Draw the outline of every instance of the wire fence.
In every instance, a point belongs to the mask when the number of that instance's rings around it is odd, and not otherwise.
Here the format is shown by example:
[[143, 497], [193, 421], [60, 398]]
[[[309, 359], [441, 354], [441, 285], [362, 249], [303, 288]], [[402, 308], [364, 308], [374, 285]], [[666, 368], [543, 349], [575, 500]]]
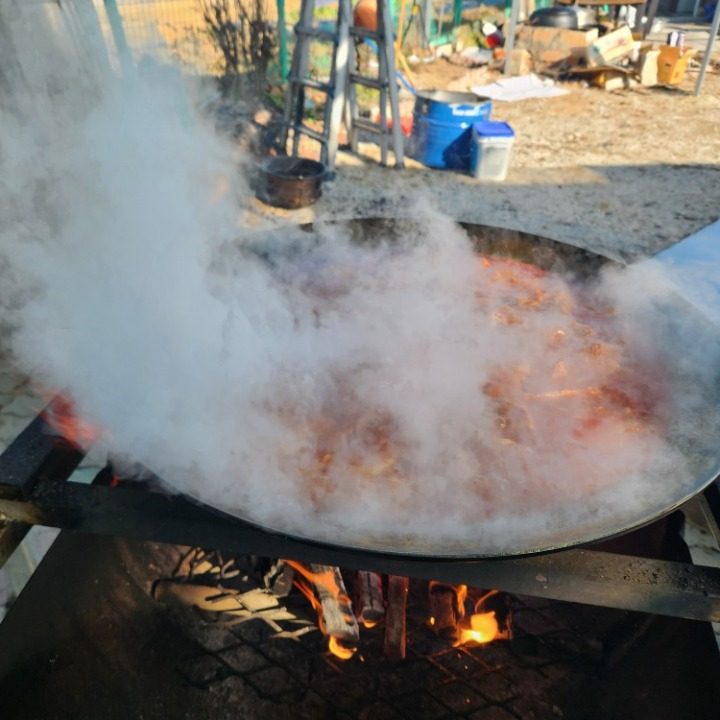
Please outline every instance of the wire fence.
[[165, 63], [181, 64], [184, 70], [199, 74], [215, 74], [219, 71], [221, 58], [218, 51], [211, 41], [203, 15], [204, 5], [203, 0], [116, 0], [117, 16], [113, 17], [113, 8], [103, 0], [95, 0], [103, 31], [110, 46], [117, 48], [119, 36], [125, 40], [133, 60], [137, 62], [148, 56]]
[[[133, 61], [138, 62], [149, 56], [161, 62], [181, 65], [184, 71], [204, 75], [219, 75], [222, 69], [222, 55], [211, 37], [205, 14], [211, 4], [211, 0], [93, 0], [106, 43], [117, 55], [120, 44], [126, 44]], [[296, 22], [301, 0], [286, 0], [287, 23]], [[278, 18], [276, 0], [266, 0], [265, 19], [271, 23], [276, 23]], [[234, 2], [229, 2], [230, 12], [234, 13]]]

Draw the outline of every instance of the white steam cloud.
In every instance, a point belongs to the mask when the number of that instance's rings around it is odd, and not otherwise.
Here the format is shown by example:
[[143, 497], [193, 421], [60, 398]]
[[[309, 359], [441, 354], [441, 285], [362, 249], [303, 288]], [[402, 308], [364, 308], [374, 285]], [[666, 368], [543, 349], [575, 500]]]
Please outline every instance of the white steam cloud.
[[[481, 266], [464, 232], [441, 214], [418, 206], [415, 221], [399, 237], [378, 229], [371, 245], [354, 243], [347, 225], [320, 222], [313, 233], [293, 228], [255, 234], [237, 224], [244, 190], [236, 152], [195, 114], [181, 78], [162, 70], [120, 81], [105, 70], [77, 85], [81, 71], [54, 63], [5, 79], [6, 92], [0, 107], [0, 269], [6, 322], [13, 327], [12, 348], [20, 364], [49, 387], [69, 391], [81, 416], [102, 428], [108, 449], [147, 465], [173, 489], [255, 522], [307, 537], [371, 548], [443, 555], [490, 554], [548, 547], [622, 528], [685, 496], [715, 467], [709, 439], [718, 421], [706, 398], [714, 389], [712, 373], [698, 373], [698, 359], [666, 347], [669, 337], [698, 332], [672, 322], [676, 309], [655, 272], [610, 273], [595, 293], [618, 309], [618, 319], [604, 325], [594, 340], [616, 353], [607, 362], [648, 369], [647, 377], [627, 377], [633, 401], [651, 408], [640, 431], [625, 423], [602, 425], [589, 440], [578, 428], [586, 400], [539, 397], [562, 389], [565, 364], [576, 383], [591, 387], [602, 381], [582, 326], [562, 304], [576, 293], [565, 280], [550, 276], [542, 280], [555, 299], [543, 312], [525, 311], [517, 324], [507, 314], [505, 295], [484, 295], [498, 268]], [[493, 395], [493, 383], [510, 399], [504, 404]]]

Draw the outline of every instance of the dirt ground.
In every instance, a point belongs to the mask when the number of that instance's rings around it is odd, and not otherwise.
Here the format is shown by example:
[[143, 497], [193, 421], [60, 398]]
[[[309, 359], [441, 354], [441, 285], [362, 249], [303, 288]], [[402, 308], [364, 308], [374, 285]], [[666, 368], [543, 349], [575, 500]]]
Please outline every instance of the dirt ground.
[[[363, 215], [395, 215], [411, 213], [418, 197], [455, 218], [520, 229], [575, 243], [627, 259], [657, 251], [718, 218], [720, 210], [720, 72], [709, 73], [701, 98], [692, 94], [697, 72], [694, 68], [679, 89], [641, 88], [611, 92], [571, 84], [569, 96], [512, 103], [495, 103], [493, 117], [509, 121], [517, 133], [509, 178], [500, 185], [486, 185], [460, 173], [429, 170], [410, 160], [403, 171], [391, 170], [378, 166], [376, 146], [363, 147], [370, 159], [365, 162], [347, 153], [340, 153], [336, 182], [326, 184], [323, 200], [311, 210], [280, 214], [257, 204], [253, 211], [258, 221], [307, 221], [317, 217]], [[201, 21], [196, 0], [182, 0], [145, 7], [121, 2], [129, 43], [149, 44], [152, 27], [177, 57], [185, 46], [178, 33]], [[414, 68], [417, 88], [461, 89], [495, 80], [494, 74], [476, 70], [470, 83], [467, 69], [440, 60]], [[670, 29], [682, 29], [689, 45], [702, 49], [707, 41], [707, 25], [663, 20], [653, 40], [661, 43]], [[297, 0], [287, 1], [288, 18], [298, 7]], [[402, 114], [412, 113], [412, 99], [406, 100]], [[198, 49], [190, 41], [187, 50]]]
[[[640, 88], [611, 92], [572, 84], [568, 96], [494, 104], [493, 118], [509, 121], [517, 133], [509, 176], [503, 184], [485, 184], [460, 173], [427, 169], [410, 159], [403, 170], [383, 168], [373, 159], [365, 160], [340, 152], [336, 180], [326, 185], [322, 200], [313, 208], [287, 213], [269, 211], [259, 204], [255, 207], [258, 217], [307, 221], [331, 216], [372, 215], [410, 215], [418, 198], [457, 219], [522, 230], [587, 247], [627, 261], [657, 251], [720, 218], [720, 73], [708, 73], [701, 97], [692, 95], [697, 71], [689, 73], [680, 89]], [[415, 78], [420, 87], [442, 86], [468, 72], [441, 61]], [[377, 157], [377, 147], [360, 147], [371, 156]]]

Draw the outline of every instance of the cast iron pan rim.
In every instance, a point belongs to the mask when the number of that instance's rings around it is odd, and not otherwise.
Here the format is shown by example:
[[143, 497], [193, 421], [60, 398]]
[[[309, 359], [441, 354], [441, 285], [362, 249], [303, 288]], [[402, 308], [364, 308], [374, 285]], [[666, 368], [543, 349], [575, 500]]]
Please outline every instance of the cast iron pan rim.
[[699, 488], [691, 492], [670, 506], [659, 512], [650, 513], [623, 529], [608, 533], [602, 533], [588, 537], [580, 541], [571, 541], [546, 545], [531, 549], [517, 552], [507, 551], [493, 554], [465, 553], [431, 554], [419, 552], [371, 548], [365, 548], [360, 545], [345, 545], [324, 540], [318, 540], [303, 535], [277, 530], [243, 518], [205, 503], [190, 495], [182, 494], [189, 501], [217, 515], [265, 534], [291, 542], [326, 550], [343, 553], [358, 558], [369, 558], [395, 560], [405, 560], [409, 563], [438, 562], [449, 563], [506, 561], [512, 559], [520, 559], [560, 552], [570, 549], [592, 549], [593, 545], [618, 538], [652, 524], [668, 516], [705, 490], [714, 480], [720, 480], [720, 467]]

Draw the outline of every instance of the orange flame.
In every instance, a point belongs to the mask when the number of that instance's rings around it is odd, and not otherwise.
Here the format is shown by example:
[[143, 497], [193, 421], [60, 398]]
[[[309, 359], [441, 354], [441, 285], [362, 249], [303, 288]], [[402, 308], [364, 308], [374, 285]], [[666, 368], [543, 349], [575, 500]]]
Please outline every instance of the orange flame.
[[457, 608], [458, 616], [463, 618], [465, 614], [465, 601], [467, 597], [468, 593], [467, 585], [456, 585]]
[[[346, 594], [341, 591], [337, 584], [332, 569], [320, 572], [314, 572], [301, 563], [293, 560], [286, 560], [287, 564], [295, 570], [300, 576], [294, 578], [293, 583], [307, 598], [316, 612], [318, 620], [318, 627], [323, 634], [327, 635], [321, 604], [315, 593], [311, 584], [321, 588], [332, 594], [342, 602], [349, 601]], [[328, 641], [328, 649], [335, 656], [342, 660], [349, 660], [356, 651], [356, 648], [351, 648], [343, 645], [339, 639], [331, 635]]]
[[473, 614], [470, 619], [470, 629], [462, 629], [460, 637], [459, 644], [465, 644], [471, 642], [483, 644], [493, 641], [501, 635], [494, 610], [489, 612]]
[[[332, 570], [327, 570], [320, 572], [314, 572], [301, 563], [293, 560], [286, 560], [287, 564], [312, 584], [323, 589], [337, 598], [341, 602], [347, 602], [349, 605], [349, 599], [346, 594], [341, 591], [336, 582], [334, 574]], [[320, 605], [312, 591], [307, 588], [304, 591], [297, 582], [296, 586], [303, 591], [306, 596], [308, 590], [312, 594], [313, 598], [311, 602], [316, 610], [320, 609]]]
[[328, 647], [329, 651], [335, 656], [344, 661], [351, 659], [357, 648], [350, 648], [343, 645], [338, 639], [333, 636], [329, 636]]
[[495, 611], [480, 612], [480, 610], [487, 599], [499, 593], [499, 590], [490, 590], [476, 601], [475, 606], [475, 611], [470, 618], [470, 627], [461, 629], [460, 637], [455, 646], [469, 643], [484, 644], [491, 642], [498, 639], [509, 639], [511, 636], [511, 629], [509, 623], [505, 630], [500, 630]]
[[321, 604], [311, 587], [302, 579], [294, 579], [293, 583], [305, 596], [311, 604], [313, 608], [318, 614], [319, 623], [321, 632], [324, 632], [322, 620], [322, 611]]
[[80, 419], [76, 414], [72, 401], [62, 396], [57, 396], [43, 412], [43, 418], [55, 431], [69, 442], [81, 448], [87, 448], [98, 439], [101, 433], [99, 429]]

